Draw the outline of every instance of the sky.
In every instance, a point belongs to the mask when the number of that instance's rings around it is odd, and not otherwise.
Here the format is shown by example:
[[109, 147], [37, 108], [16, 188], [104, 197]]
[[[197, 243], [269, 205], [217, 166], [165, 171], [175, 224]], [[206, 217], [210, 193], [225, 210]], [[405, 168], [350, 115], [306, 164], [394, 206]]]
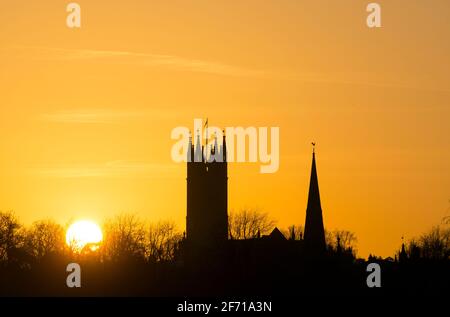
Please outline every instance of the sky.
[[259, 163], [234, 163], [229, 166], [229, 211], [255, 207], [268, 213], [282, 229], [294, 223], [304, 225], [311, 164], [311, 142], [316, 141], [316, 157], [325, 228], [351, 230], [358, 237], [358, 255], [365, 257], [370, 253], [390, 257], [400, 247], [402, 235], [408, 240], [440, 223], [442, 218], [450, 213], [450, 4], [447, 0], [417, 1], [408, 0], [381, 1], [382, 28], [367, 28], [367, 1], [299, 0], [185, 1], [78, 1], [81, 8], [81, 29], [66, 27], [66, 1], [8, 1], [0, 0], [0, 210], [13, 210], [25, 224], [48, 218], [64, 223], [74, 219], [87, 218], [99, 222], [121, 213], [134, 213], [149, 221], [172, 220], [184, 231], [186, 207], [186, 166], [171, 159], [171, 130], [182, 125], [193, 130], [194, 118], [208, 118], [211, 125], [222, 127], [280, 127], [280, 169], [274, 174], [259, 174]]

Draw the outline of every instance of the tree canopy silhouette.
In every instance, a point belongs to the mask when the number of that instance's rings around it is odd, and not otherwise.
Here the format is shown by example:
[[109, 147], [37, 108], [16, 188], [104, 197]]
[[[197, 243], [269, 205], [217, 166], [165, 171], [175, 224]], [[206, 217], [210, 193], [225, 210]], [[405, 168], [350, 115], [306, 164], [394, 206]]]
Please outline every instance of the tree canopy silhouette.
[[267, 234], [275, 227], [276, 222], [269, 217], [268, 213], [261, 211], [257, 209], [251, 209], [245, 208], [235, 212], [231, 212], [228, 217], [228, 221], [229, 239], [249, 239], [258, 237], [258, 235], [262, 235]]

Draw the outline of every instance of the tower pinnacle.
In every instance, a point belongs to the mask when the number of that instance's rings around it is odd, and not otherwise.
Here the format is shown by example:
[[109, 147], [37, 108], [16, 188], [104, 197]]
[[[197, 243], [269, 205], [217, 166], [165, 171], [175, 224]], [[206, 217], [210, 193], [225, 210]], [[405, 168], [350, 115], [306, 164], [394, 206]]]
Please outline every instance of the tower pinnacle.
[[315, 153], [315, 143], [312, 143], [313, 147], [312, 159], [312, 163], [308, 201], [306, 213], [306, 217], [304, 235], [304, 240], [308, 249], [315, 252], [320, 252], [325, 251], [326, 246], [322, 213], [316, 166]]

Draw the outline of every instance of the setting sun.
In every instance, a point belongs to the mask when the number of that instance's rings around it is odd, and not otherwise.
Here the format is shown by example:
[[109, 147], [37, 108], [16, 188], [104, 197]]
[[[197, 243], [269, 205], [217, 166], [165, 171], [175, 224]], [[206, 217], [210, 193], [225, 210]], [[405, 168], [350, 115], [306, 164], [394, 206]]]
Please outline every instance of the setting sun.
[[96, 244], [102, 241], [103, 236], [100, 228], [95, 222], [89, 221], [83, 220], [85, 221], [78, 221], [70, 225], [67, 231], [66, 236], [66, 243], [70, 246], [77, 251], [81, 251], [86, 245], [91, 244]]

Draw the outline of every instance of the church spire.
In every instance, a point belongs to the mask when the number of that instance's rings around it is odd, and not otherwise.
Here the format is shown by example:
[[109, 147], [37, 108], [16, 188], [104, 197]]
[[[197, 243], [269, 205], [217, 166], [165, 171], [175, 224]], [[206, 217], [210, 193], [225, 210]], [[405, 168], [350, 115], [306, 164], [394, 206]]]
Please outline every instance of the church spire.
[[227, 154], [226, 139], [225, 130], [223, 130], [223, 134], [222, 149], [221, 153], [223, 160], [223, 162], [227, 162]]
[[313, 147], [312, 159], [312, 163], [308, 201], [306, 213], [306, 217], [304, 235], [304, 240], [306, 245], [311, 251], [315, 251], [320, 252], [325, 251], [326, 246], [325, 243], [325, 238], [323, 221], [317, 174], [316, 168], [315, 151], [315, 143], [312, 143]]
[[197, 129], [196, 139], [196, 143], [194, 157], [194, 161], [197, 162], [203, 162], [203, 148], [201, 144], [200, 133], [199, 129], [198, 131]]
[[217, 134], [218, 133], [214, 133], [214, 144], [215, 145], [211, 146], [210, 153], [210, 161], [216, 161], [216, 155], [217, 157], [220, 153], [220, 150], [218, 145]]
[[192, 139], [191, 131], [189, 131], [189, 140], [187, 152], [187, 162], [194, 162], [194, 150]]

